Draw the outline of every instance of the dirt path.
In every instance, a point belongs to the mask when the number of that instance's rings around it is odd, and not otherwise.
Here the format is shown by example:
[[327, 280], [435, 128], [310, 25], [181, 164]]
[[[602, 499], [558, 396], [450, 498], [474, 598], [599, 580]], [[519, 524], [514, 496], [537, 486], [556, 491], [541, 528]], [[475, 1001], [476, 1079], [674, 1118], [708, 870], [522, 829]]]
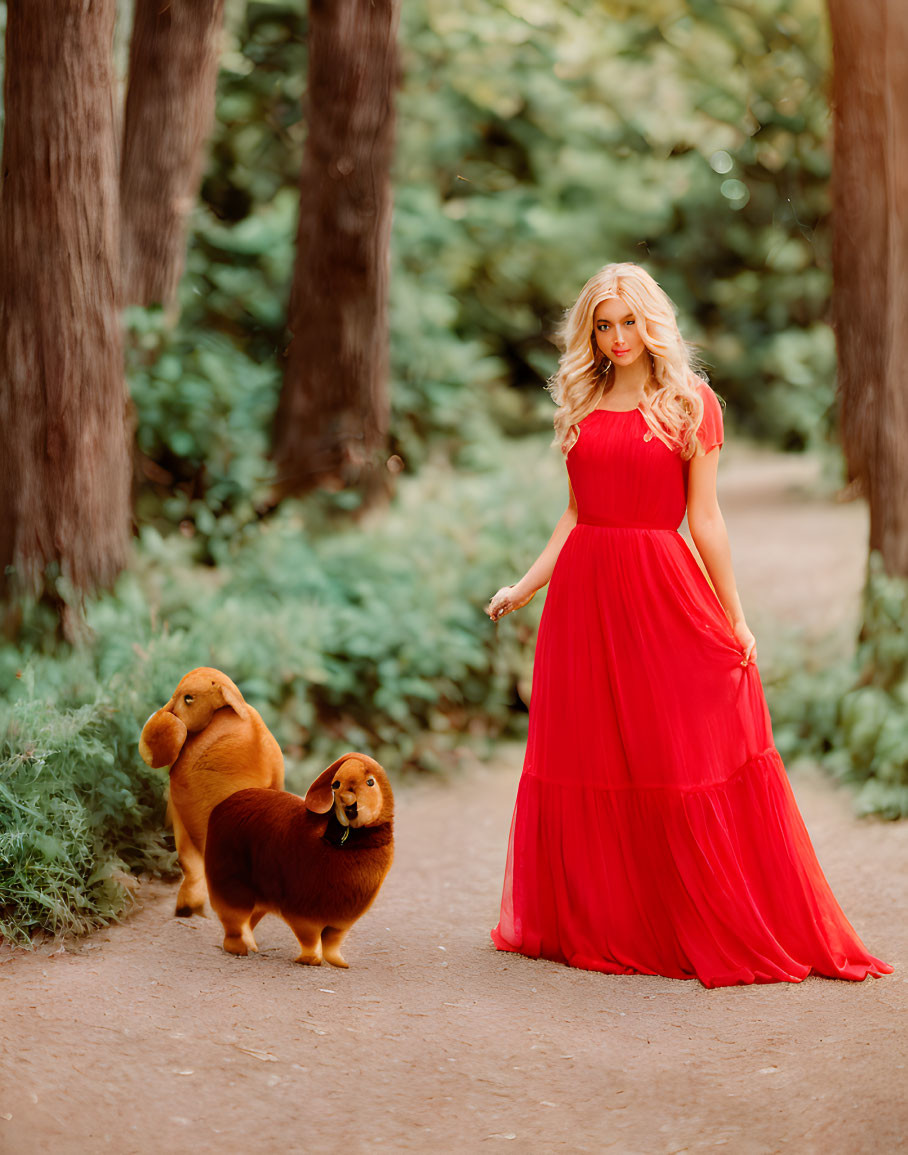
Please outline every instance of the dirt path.
[[[491, 766], [477, 767], [451, 783], [426, 783], [398, 792], [397, 862], [375, 907], [351, 933], [346, 952], [351, 970], [295, 967], [291, 933], [278, 920], [265, 919], [258, 932], [262, 955], [241, 960], [224, 955], [215, 921], [172, 919], [173, 887], [147, 887], [142, 910], [125, 923], [53, 954], [7, 956], [0, 964], [0, 1152], [154, 1153], [473, 1151], [672, 1153], [725, 1149], [736, 1154], [892, 1152], [904, 1147], [908, 1133], [908, 897], [908, 824], [857, 823], [848, 798], [815, 776], [795, 776], [794, 787], [832, 886], [869, 946], [898, 967], [889, 978], [855, 985], [810, 978], [805, 983], [707, 991], [696, 983], [644, 977], [607, 977], [493, 952], [486, 932], [496, 919], [502, 863], [522, 751], [510, 747]], [[778, 462], [744, 455], [725, 471], [725, 502], [745, 599], [764, 615], [797, 616], [796, 586], [811, 629], [847, 622], [861, 578], [864, 528], [860, 509], [805, 498], [813, 483], [801, 463], [781, 481]]]

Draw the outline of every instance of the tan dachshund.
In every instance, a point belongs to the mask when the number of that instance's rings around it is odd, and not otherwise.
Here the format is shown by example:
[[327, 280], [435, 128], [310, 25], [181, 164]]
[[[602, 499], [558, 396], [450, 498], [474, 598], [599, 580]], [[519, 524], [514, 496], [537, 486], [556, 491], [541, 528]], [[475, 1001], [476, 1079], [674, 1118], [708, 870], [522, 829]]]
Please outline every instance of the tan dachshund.
[[205, 866], [211, 904], [224, 926], [224, 950], [241, 956], [258, 949], [252, 932], [263, 915], [273, 911], [286, 921], [298, 939], [301, 952], [296, 962], [317, 966], [324, 960], [337, 967], [348, 967], [339, 949], [351, 926], [372, 904], [390, 867], [393, 855], [393, 796], [385, 772], [377, 762], [362, 753], [346, 753], [314, 780], [304, 799], [291, 794], [252, 789], [235, 793], [212, 810], [205, 853]]
[[146, 721], [138, 748], [145, 762], [155, 768], [170, 766], [169, 814], [174, 830], [178, 857], [184, 877], [178, 895], [175, 915], [185, 917], [204, 912], [206, 893], [204, 870], [205, 840], [210, 812], [217, 804], [236, 791], [254, 786], [280, 792], [285, 778], [282, 751], [257, 711], [246, 703], [233, 681], [219, 670], [205, 667], [193, 670], [183, 677], [170, 701]]

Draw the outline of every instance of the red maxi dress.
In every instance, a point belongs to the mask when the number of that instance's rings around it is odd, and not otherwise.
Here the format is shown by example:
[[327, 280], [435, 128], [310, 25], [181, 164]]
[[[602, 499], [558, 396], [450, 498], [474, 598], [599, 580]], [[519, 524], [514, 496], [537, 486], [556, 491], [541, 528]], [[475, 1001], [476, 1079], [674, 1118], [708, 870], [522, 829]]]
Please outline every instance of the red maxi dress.
[[[578, 509], [578, 522], [560, 552], [550, 583], [536, 648], [528, 743], [511, 829], [499, 924], [491, 935], [497, 948], [597, 971], [697, 978], [708, 987], [803, 979], [810, 973], [856, 981], [891, 972], [891, 966], [870, 956], [839, 907], [819, 866], [773, 739], [758, 669], [744, 657], [717, 598], [677, 529], [685, 514], [688, 465], [649, 432], [641, 411], [594, 411], [585, 418], [566, 462]], [[716, 396], [704, 385], [705, 414], [698, 435], [706, 452], [722, 444], [722, 417]]]

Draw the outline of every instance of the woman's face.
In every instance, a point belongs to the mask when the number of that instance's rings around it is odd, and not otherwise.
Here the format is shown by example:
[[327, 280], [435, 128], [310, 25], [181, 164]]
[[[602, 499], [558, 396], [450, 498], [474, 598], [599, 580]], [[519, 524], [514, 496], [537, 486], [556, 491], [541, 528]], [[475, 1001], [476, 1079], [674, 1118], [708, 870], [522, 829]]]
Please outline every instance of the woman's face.
[[634, 315], [623, 300], [617, 297], [611, 297], [599, 302], [594, 313], [594, 332], [596, 343], [600, 351], [615, 365], [624, 367], [633, 364], [644, 352], [645, 346], [638, 329]]

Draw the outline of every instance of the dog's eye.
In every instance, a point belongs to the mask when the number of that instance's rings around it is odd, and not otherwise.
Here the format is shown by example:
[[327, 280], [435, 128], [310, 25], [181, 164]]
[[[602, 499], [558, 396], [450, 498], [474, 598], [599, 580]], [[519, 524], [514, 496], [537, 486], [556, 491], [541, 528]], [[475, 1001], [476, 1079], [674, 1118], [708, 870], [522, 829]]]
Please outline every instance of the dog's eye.
[[192, 695], [186, 694], [188, 695], [184, 695], [184, 702], [187, 704], [191, 704], [194, 699]]
[[339, 781], [335, 781], [332, 785], [332, 790], [336, 790], [340, 789], [340, 785]]
[[367, 780], [366, 785], [370, 787], [374, 786], [374, 779], [371, 778]]

